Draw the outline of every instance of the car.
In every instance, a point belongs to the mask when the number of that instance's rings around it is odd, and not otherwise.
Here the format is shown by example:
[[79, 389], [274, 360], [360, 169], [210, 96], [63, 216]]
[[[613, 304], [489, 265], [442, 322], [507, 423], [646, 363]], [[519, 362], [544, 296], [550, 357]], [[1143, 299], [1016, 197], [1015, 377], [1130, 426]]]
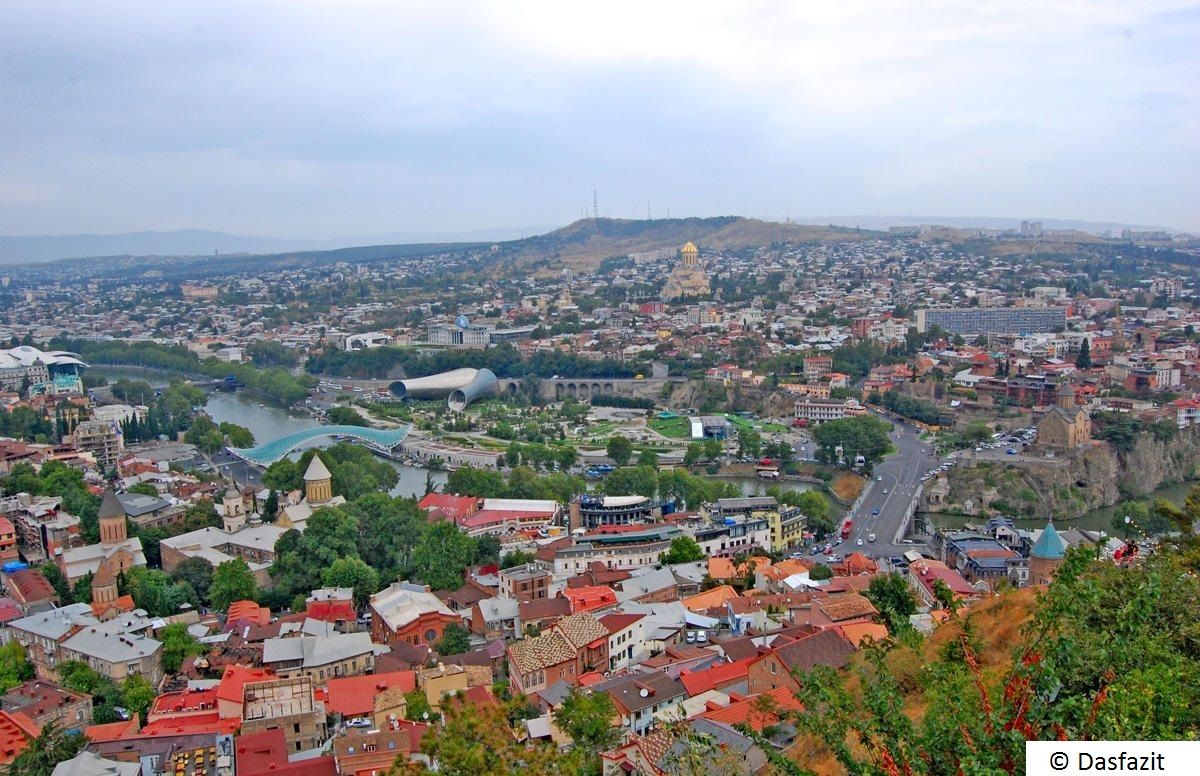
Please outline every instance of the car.
[[823, 548], [819, 547], [813, 547], [811, 551], [810, 550], [810, 555], [815, 556], [821, 554]]
[[882, 491], [884, 495], [887, 495], [889, 492], [890, 491], [886, 488], [884, 488], [883, 491]]
[[863, 546], [864, 542], [862, 538], [858, 538], [860, 539], [857, 539], [856, 544], [858, 546]]
[[872, 515], [877, 516], [881, 513], [879, 508], [874, 508], [872, 511]]
[[347, 727], [354, 728], [370, 728], [373, 722], [367, 718], [355, 718], [350, 720], [346, 723]]
[[696, 643], [708, 643], [708, 635], [706, 631], [702, 630], [696, 633]]
[[878, 481], [882, 481], [882, 477], [881, 475], [877, 475], [876, 480]]
[[1015, 455], [1017, 454], [1017, 450], [1011, 447], [1006, 450], [1006, 454], [1011, 455]]
[[686, 634], [686, 642], [690, 644], [694, 644], [697, 639], [697, 635], [695, 631], [691, 631], [689, 630]]
[[876, 540], [876, 533], [872, 533], [868, 535], [867, 540], [869, 542], [875, 542]]

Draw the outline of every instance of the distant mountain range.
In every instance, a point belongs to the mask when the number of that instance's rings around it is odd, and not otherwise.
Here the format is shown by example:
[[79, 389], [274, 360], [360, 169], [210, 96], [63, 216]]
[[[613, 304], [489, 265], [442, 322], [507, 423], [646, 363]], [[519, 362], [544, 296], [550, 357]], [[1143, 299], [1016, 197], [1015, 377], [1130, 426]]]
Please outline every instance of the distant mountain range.
[[61, 259], [116, 256], [195, 256], [222, 253], [268, 254], [300, 251], [329, 250], [354, 246], [398, 244], [474, 242], [491, 242], [517, 239], [550, 231], [554, 226], [484, 229], [458, 233], [412, 232], [373, 235], [324, 240], [310, 240], [238, 235], [206, 230], [153, 231], [113, 234], [93, 234], [30, 236], [0, 236], [0, 263], [39, 263]]
[[[100, 235], [90, 234], [34, 237], [0, 236], [0, 264], [41, 264], [70, 258], [75, 268], [87, 272], [89, 259], [108, 258], [104, 265], [125, 265], [140, 257], [161, 257], [181, 272], [218, 273], [247, 256], [262, 257], [261, 267], [287, 262], [370, 261], [421, 255], [490, 243], [499, 244], [498, 259], [522, 262], [554, 260], [579, 267], [594, 265], [606, 257], [660, 249], [675, 249], [690, 240], [711, 248], [741, 248], [785, 242], [861, 239], [891, 226], [940, 225], [955, 228], [1018, 228], [1020, 219], [984, 217], [895, 216], [853, 216], [793, 218], [783, 222], [728, 216], [724, 217], [635, 220], [587, 217], [560, 228], [547, 227], [503, 228], [455, 233], [411, 232], [325, 240], [307, 240], [234, 235], [217, 231], [187, 230]], [[1072, 229], [1099, 235], [1107, 231], [1117, 234], [1123, 229], [1162, 229], [1117, 223], [1054, 219], [1040, 219], [1046, 229]]]

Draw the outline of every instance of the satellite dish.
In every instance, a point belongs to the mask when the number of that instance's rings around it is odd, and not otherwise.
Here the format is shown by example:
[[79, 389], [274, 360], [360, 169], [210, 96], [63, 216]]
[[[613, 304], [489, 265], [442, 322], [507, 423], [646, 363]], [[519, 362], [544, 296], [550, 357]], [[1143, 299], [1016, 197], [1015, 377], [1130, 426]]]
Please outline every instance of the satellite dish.
[[645, 698], [649, 697], [649, 690], [645, 688], [642, 688], [639, 693], [640, 697]]

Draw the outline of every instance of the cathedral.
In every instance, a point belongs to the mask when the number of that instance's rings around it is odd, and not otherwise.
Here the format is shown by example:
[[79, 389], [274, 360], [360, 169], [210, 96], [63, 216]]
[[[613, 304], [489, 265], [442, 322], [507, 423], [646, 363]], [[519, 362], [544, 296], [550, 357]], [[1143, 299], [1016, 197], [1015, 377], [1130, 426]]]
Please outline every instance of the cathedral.
[[687, 297], [705, 297], [711, 294], [709, 279], [699, 260], [697, 247], [690, 241], [681, 249], [681, 261], [673, 270], [668, 278], [662, 293], [663, 300], [669, 300]]

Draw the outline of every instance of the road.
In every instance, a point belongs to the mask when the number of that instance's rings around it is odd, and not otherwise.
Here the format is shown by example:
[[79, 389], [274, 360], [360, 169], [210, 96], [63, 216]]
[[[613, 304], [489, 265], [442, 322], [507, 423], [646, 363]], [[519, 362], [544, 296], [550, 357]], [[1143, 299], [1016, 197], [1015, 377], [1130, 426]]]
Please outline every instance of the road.
[[[915, 427], [889, 418], [884, 418], [893, 423], [892, 442], [898, 451], [876, 466], [863, 495], [850, 515], [854, 522], [851, 534], [847, 541], [835, 545], [833, 552], [845, 555], [858, 550], [874, 557], [888, 557], [901, 555], [908, 550], [916, 549], [915, 545], [899, 543], [901, 526], [913, 507], [913, 502], [923, 474], [937, 467], [940, 461], [933, 452], [932, 444], [920, 439], [921, 431]], [[870, 534], [876, 534], [876, 542], [867, 541]]]

